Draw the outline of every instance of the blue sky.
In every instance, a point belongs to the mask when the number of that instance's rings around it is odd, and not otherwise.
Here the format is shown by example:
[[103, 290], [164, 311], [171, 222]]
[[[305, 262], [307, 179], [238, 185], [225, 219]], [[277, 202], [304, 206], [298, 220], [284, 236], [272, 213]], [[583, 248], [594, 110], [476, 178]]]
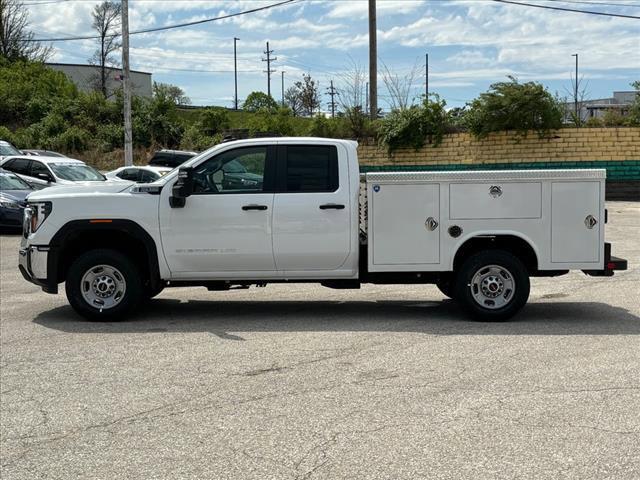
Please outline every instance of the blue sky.
[[[378, 0], [378, 54], [380, 71], [384, 63], [393, 73], [404, 76], [416, 68], [412, 97], [424, 92], [424, 54], [430, 53], [430, 91], [440, 94], [450, 106], [462, 106], [494, 83], [513, 75], [524, 81], [534, 80], [544, 83], [551, 92], [566, 96], [574, 66], [573, 52], [580, 55], [580, 72], [589, 98], [609, 97], [613, 90], [630, 90], [629, 82], [640, 79], [640, 20], [605, 17], [495, 3], [489, 0]], [[233, 36], [238, 37], [239, 96], [241, 100], [253, 90], [266, 91], [265, 65], [261, 60], [267, 39], [277, 59], [273, 64], [272, 93], [276, 99], [280, 98], [281, 71], [285, 70], [285, 87], [309, 73], [318, 80], [323, 93], [332, 78], [338, 87], [356, 64], [368, 70], [367, 0], [298, 0], [291, 4], [256, 13], [193, 27], [131, 36], [131, 68], [152, 72], [154, 80], [175, 84], [183, 88], [194, 104], [233, 106]], [[197, 20], [246, 10], [278, 1], [129, 0], [131, 30]], [[29, 5], [31, 26], [38, 37], [91, 34], [91, 10], [97, 2], [92, 0], [24, 0]], [[532, 3], [640, 16], [640, 0], [528, 0]], [[54, 62], [85, 63], [97, 46], [94, 40], [55, 43]], [[389, 99], [383, 78], [379, 76], [379, 102], [386, 110]], [[328, 96], [323, 96], [323, 108], [327, 108]]]

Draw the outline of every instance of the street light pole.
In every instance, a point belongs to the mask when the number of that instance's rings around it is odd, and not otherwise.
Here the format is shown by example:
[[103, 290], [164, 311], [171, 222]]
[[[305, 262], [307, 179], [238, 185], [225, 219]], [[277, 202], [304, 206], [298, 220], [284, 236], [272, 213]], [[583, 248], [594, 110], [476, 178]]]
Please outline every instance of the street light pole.
[[425, 96], [426, 101], [428, 101], [429, 93], [429, 53], [425, 54], [425, 90], [426, 98]]
[[238, 92], [237, 71], [237, 53], [236, 42], [241, 39], [234, 37], [234, 73], [235, 93], [234, 100], [235, 110], [238, 110]]
[[282, 98], [281, 96], [282, 107], [286, 106], [285, 105], [285, 103], [284, 92], [285, 92], [284, 87], [284, 79], [285, 73], [284, 69], [281, 73], [281, 90]]

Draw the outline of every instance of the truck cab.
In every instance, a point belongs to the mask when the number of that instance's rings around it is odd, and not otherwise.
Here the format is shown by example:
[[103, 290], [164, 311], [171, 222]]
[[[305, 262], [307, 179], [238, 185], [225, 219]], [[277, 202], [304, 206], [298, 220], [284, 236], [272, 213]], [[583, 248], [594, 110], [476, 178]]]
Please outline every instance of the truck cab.
[[63, 281], [70, 304], [84, 317], [101, 320], [123, 318], [164, 288], [197, 285], [218, 291], [277, 282], [317, 282], [331, 288], [359, 288], [362, 283], [434, 283], [448, 296], [462, 303], [476, 320], [505, 320], [519, 311], [528, 300], [530, 276], [560, 275], [577, 268], [593, 275], [612, 275], [614, 270], [626, 269], [626, 261], [612, 257], [610, 245], [604, 243], [604, 170], [474, 172], [397, 172], [360, 174], [356, 141], [298, 137], [253, 139], [223, 143], [195, 157], [156, 182], [143, 185], [108, 184], [50, 188], [30, 195], [20, 255], [20, 269], [26, 279], [55, 294]]

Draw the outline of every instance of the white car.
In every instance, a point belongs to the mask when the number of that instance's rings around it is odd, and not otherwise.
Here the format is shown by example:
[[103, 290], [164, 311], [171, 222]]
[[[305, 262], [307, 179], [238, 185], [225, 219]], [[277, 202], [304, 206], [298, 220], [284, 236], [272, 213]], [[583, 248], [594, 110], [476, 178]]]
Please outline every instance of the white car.
[[108, 179], [119, 180], [125, 180], [140, 183], [149, 183], [154, 182], [172, 170], [172, 168], [168, 167], [144, 166], [130, 166], [128, 167], [121, 167], [105, 174]]
[[0, 160], [8, 156], [19, 155], [22, 153], [10, 143], [6, 141], [2, 140], [0, 140]]
[[61, 185], [74, 184], [78, 182], [102, 182], [106, 181], [106, 177], [92, 167], [79, 160], [68, 158], [38, 156], [38, 157], [14, 155], [4, 158], [0, 163], [0, 167], [16, 174], [35, 188], [40, 189], [54, 185]]

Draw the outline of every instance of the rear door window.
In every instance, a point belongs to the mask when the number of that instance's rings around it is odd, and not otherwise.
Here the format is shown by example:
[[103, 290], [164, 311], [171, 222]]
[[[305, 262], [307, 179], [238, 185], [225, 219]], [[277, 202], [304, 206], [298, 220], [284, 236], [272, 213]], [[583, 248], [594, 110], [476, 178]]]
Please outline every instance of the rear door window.
[[16, 173], [29, 176], [30, 174], [30, 167], [31, 161], [23, 158], [18, 158], [20, 159], [15, 159], [10, 162], [10, 164], [5, 166], [4, 168], [13, 172]]
[[37, 177], [40, 174], [46, 175], [51, 178], [51, 174], [48, 169], [45, 165], [38, 161], [32, 161], [31, 164], [31, 174], [29, 174], [33, 177]]
[[337, 151], [335, 146], [319, 146], [291, 145], [286, 148], [286, 158], [284, 164], [285, 192], [332, 192], [338, 189], [338, 174]]

